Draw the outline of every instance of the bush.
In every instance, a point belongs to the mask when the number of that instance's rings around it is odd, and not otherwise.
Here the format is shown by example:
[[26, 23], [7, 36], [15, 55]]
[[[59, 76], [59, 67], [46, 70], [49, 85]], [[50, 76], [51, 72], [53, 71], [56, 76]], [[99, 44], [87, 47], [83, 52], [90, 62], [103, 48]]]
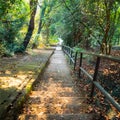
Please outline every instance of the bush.
[[[1, 43], [0, 48], [0, 55], [4, 55], [8, 54], [9, 55], [10, 53], [10, 56], [15, 54], [13, 53], [18, 49], [20, 49], [21, 42], [20, 42], [21, 40], [18, 34], [20, 33], [21, 29], [25, 23], [25, 22], [27, 19], [26, 13], [27, 15], [29, 11], [28, 8], [27, 4], [26, 4], [22, 1], [17, 0], [15, 1], [8, 1], [4, 2], [4, 0], [1, 0], [0, 3], [0, 17], [1, 15], [0, 24], [0, 45]], [[16, 39], [17, 38], [18, 38], [20, 39]]]
[[0, 57], [3, 56], [6, 51], [6, 50], [2, 43], [0, 43]]

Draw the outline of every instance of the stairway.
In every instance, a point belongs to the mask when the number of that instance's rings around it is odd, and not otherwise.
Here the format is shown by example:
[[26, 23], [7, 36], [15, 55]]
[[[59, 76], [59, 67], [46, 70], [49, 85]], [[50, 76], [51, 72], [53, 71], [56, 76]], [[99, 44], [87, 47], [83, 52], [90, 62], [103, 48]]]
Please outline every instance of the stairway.
[[30, 95], [28, 100], [24, 106], [22, 113], [19, 116], [17, 120], [98, 120], [96, 116], [97, 115], [85, 113], [87, 112], [85, 111], [87, 110], [89, 105], [88, 105], [85, 103], [84, 102], [85, 99], [82, 92], [78, 90], [75, 84], [74, 78], [71, 76], [69, 67], [67, 63], [64, 55], [62, 51], [58, 50], [56, 50], [52, 57], [51, 56], [50, 62], [43, 75], [40, 79], [38, 83], [34, 86], [33, 90]]

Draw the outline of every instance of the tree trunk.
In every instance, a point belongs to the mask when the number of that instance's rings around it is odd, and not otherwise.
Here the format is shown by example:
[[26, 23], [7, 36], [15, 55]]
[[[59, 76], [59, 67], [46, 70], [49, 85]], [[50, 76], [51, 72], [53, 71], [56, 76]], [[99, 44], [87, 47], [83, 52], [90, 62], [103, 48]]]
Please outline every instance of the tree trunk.
[[40, 34], [41, 30], [43, 26], [42, 23], [43, 23], [43, 19], [45, 14], [46, 8], [46, 4], [44, 4], [42, 10], [41, 9], [40, 19], [39, 26], [37, 34]]
[[[42, 8], [40, 14], [40, 18], [39, 25], [36, 37], [36, 41], [38, 41], [39, 36], [43, 26], [43, 19], [45, 14], [46, 8], [47, 7], [45, 2], [45, 0], [42, 6]], [[32, 46], [33, 49], [38, 47], [38, 43], [37, 45], [35, 41]]]
[[112, 29], [114, 29], [111, 22], [111, 8], [113, 7], [114, 1], [109, 1], [109, 2], [105, 0], [104, 2], [105, 6], [106, 11], [105, 9], [106, 15], [106, 22], [105, 20], [106, 24], [104, 30], [104, 34], [102, 42], [100, 46], [101, 46], [100, 50], [101, 48], [101, 53], [106, 54], [110, 54], [111, 50], [112, 47], [110, 38], [109, 37], [111, 33], [112, 35], [114, 32], [114, 30], [112, 30], [112, 34], [111, 32], [111, 28]]
[[51, 21], [50, 23], [50, 20], [46, 26], [46, 45], [49, 44], [49, 40], [50, 32], [49, 28]]
[[38, 0], [30, 0], [30, 6], [31, 14], [29, 24], [28, 30], [24, 39], [23, 46], [23, 50], [25, 51], [30, 41], [32, 34], [34, 30], [34, 21], [36, 13]]

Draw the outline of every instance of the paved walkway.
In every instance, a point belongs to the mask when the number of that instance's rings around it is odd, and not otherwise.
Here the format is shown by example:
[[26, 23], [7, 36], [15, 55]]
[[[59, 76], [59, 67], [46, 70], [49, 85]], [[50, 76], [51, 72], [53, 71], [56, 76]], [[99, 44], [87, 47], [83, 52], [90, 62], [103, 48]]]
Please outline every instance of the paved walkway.
[[38, 84], [36, 84], [36, 85], [31, 93], [29, 98], [25, 105], [24, 104], [23, 112], [18, 118], [17, 120], [95, 120], [95, 118], [93, 118], [93, 115], [87, 114], [85, 112], [88, 106], [82, 101], [84, 101], [84, 97], [83, 97], [81, 92], [77, 90], [77, 87], [75, 86], [75, 82], [73, 77], [71, 76], [70, 69], [68, 65], [65, 57], [62, 51], [58, 49], [54, 52], [54, 53], [50, 60], [50, 62], [43, 75], [40, 79]]

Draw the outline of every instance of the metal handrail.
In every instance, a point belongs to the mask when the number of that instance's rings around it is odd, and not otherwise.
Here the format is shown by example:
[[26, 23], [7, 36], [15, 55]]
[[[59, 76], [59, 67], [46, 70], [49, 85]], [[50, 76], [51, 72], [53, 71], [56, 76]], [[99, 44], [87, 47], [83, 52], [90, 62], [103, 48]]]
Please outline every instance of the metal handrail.
[[[115, 57], [108, 55], [99, 54], [87, 52], [81, 52], [75, 51], [71, 48], [68, 46], [63, 45], [62, 47], [65, 54], [67, 53], [67, 57], [68, 55], [69, 59], [73, 61], [74, 67], [74, 71], [75, 69], [77, 58], [78, 53], [80, 54], [80, 58], [79, 71], [79, 77], [81, 73], [81, 71], [89, 77], [92, 83], [92, 88], [91, 95], [89, 96], [93, 97], [93, 95], [95, 87], [97, 87], [101, 92], [111, 103], [120, 113], [120, 104], [117, 102], [115, 100], [101, 85], [97, 82], [97, 78], [99, 67], [100, 62], [101, 58], [110, 60], [120, 63], [120, 57]], [[96, 64], [93, 77], [84, 69], [82, 68], [82, 64], [83, 54], [87, 54], [90, 55], [95, 56], [97, 57]], [[70, 55], [71, 51], [74, 51], [75, 56], [73, 57]], [[66, 51], [69, 49], [69, 51], [67, 52]]]

